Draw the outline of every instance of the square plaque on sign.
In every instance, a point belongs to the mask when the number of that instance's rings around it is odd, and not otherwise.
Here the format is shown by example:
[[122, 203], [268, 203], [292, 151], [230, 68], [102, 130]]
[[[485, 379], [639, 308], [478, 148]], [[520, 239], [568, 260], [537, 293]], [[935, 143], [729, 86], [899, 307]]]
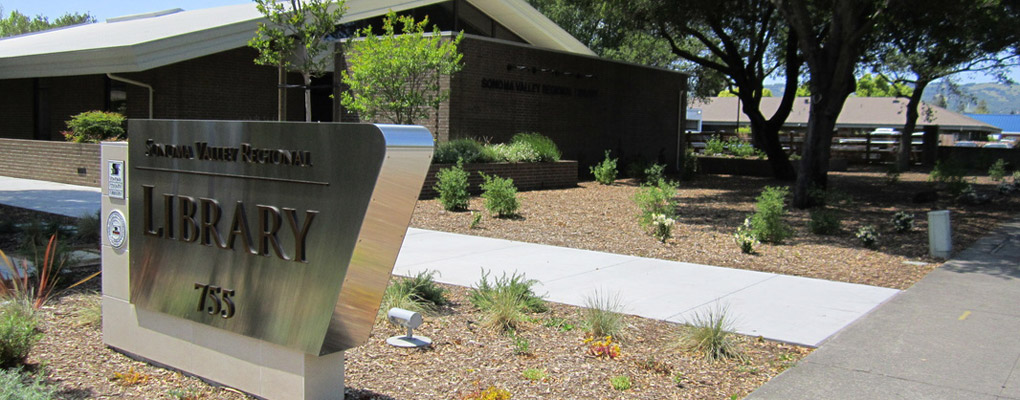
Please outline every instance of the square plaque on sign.
[[124, 171], [124, 161], [116, 160], [109, 160], [107, 172], [107, 184], [108, 193], [111, 198], [124, 199], [125, 197], [124, 185], [125, 181], [124, 178], [126, 171]]
[[432, 135], [423, 127], [367, 124], [132, 120], [130, 124], [129, 165], [132, 176], [130, 189], [130, 299], [135, 306], [180, 317], [313, 354], [326, 354], [357, 346], [367, 340], [432, 156]]

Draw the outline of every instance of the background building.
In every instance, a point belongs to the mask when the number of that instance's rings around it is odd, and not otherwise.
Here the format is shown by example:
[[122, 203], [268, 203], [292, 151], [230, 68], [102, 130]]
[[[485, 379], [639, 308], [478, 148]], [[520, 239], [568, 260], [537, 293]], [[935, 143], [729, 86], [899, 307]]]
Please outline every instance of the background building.
[[[391, 9], [420, 18], [426, 16], [443, 31], [466, 33], [461, 45], [465, 68], [442, 84], [451, 89], [451, 98], [440, 107], [438, 114], [422, 122], [442, 140], [469, 136], [501, 142], [518, 132], [538, 132], [553, 138], [568, 159], [577, 159], [584, 166], [601, 160], [604, 149], [613, 149], [616, 156], [675, 163], [688, 76], [676, 72], [602, 59], [522, 0], [350, 0], [341, 30], [347, 33], [367, 25], [380, 26], [381, 16]], [[130, 118], [184, 119], [277, 120], [277, 69], [253, 64], [257, 52], [245, 46], [262, 18], [252, 3], [192, 11], [171, 10], [131, 16], [0, 40], [0, 107], [7, 119], [0, 127], [0, 138], [62, 140], [61, 132], [70, 116], [88, 110], [122, 111]], [[312, 119], [318, 121], [350, 120], [356, 116], [344, 112], [333, 99], [340, 89], [331, 72], [313, 82]], [[304, 112], [301, 89], [289, 90], [286, 109], [287, 120], [302, 120]], [[297, 84], [301, 79], [293, 73], [287, 81]]]

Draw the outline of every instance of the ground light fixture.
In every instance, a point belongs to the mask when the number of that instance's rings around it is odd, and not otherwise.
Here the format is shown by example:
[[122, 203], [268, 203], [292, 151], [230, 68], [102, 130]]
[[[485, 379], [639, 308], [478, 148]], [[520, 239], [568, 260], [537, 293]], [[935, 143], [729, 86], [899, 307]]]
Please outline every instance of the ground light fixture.
[[419, 348], [431, 345], [432, 341], [429, 337], [414, 335], [413, 330], [421, 325], [423, 321], [421, 314], [416, 312], [398, 308], [393, 308], [388, 311], [388, 318], [389, 322], [399, 326], [407, 328], [407, 333], [403, 336], [394, 336], [387, 339], [387, 343], [393, 346], [408, 348]]

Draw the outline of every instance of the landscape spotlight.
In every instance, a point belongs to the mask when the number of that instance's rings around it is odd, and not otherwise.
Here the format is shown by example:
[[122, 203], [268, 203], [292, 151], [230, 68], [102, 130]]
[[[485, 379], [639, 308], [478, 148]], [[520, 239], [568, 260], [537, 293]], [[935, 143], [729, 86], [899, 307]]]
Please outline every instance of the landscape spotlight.
[[413, 335], [413, 330], [421, 325], [423, 321], [421, 314], [416, 312], [398, 308], [391, 308], [388, 313], [388, 319], [390, 323], [407, 328], [407, 332], [405, 336], [395, 336], [387, 339], [388, 344], [399, 347], [414, 348], [427, 346], [433, 343], [429, 337]]

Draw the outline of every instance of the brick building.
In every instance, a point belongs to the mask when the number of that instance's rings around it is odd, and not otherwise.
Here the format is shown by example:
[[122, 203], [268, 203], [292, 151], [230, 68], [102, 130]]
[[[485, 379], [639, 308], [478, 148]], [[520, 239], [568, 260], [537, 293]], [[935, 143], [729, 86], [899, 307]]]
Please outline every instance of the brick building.
[[[349, 0], [341, 31], [380, 25], [381, 16], [391, 9], [420, 18], [426, 16], [444, 31], [466, 33], [461, 45], [465, 68], [442, 83], [451, 90], [451, 97], [425, 125], [441, 140], [470, 137], [501, 141], [520, 131], [539, 132], [551, 137], [562, 149], [565, 158], [576, 159], [584, 166], [599, 161], [606, 148], [627, 159], [636, 157], [673, 164], [676, 159], [687, 77], [676, 72], [602, 59], [522, 0]], [[252, 4], [189, 11], [171, 10], [133, 16], [0, 40], [0, 109], [6, 118], [0, 126], [0, 138], [59, 140], [70, 115], [89, 110], [119, 110], [131, 118], [257, 120], [277, 120], [277, 69], [253, 64], [256, 52], [245, 46], [261, 17]], [[315, 121], [354, 120], [332, 99], [340, 88], [330, 73], [313, 82], [312, 116]], [[289, 90], [286, 102], [286, 120], [302, 120], [305, 111], [301, 90]], [[300, 83], [298, 75], [290, 75], [289, 83]]]

